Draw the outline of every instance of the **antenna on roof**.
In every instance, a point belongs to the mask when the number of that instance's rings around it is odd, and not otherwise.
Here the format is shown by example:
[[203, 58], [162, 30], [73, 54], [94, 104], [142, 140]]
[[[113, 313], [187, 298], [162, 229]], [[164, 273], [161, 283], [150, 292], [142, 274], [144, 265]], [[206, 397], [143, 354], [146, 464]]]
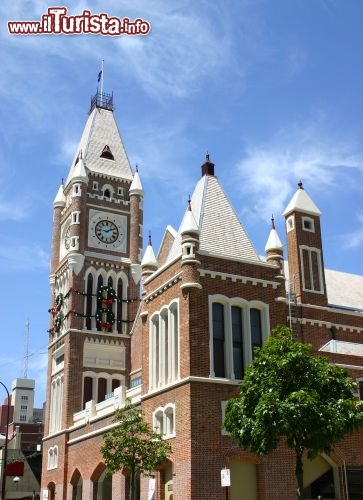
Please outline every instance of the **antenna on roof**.
[[29, 319], [27, 319], [25, 325], [25, 345], [24, 364], [24, 378], [27, 379], [28, 373], [28, 368], [29, 348], [29, 330], [30, 324]]

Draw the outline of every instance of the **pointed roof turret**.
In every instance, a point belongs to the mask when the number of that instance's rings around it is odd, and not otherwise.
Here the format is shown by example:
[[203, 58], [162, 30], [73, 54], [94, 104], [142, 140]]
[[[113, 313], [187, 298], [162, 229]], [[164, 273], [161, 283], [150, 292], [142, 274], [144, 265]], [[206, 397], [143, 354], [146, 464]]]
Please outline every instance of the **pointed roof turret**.
[[59, 188], [56, 196], [53, 202], [53, 207], [64, 207], [66, 203], [66, 199], [64, 193], [64, 189], [63, 180], [62, 178], [62, 182]]
[[189, 196], [188, 203], [188, 207], [185, 214], [182, 222], [180, 228], [180, 234], [182, 235], [186, 233], [199, 234], [199, 228], [197, 223], [194, 217], [191, 207], [191, 200]]
[[152, 245], [151, 237], [151, 233], [149, 233], [149, 242], [142, 260], [141, 265], [142, 269], [148, 268], [148, 269], [152, 271], [157, 269], [158, 266], [154, 251]]
[[113, 112], [113, 96], [100, 91], [98, 91], [92, 100], [90, 112], [70, 170], [66, 184], [74, 177], [74, 172], [77, 168], [79, 161], [79, 152], [82, 151], [82, 156], [85, 166], [89, 172], [103, 175], [131, 180], [133, 178], [129, 160], [126, 153], [121, 136], [116, 123]]
[[276, 230], [274, 222], [274, 218], [272, 214], [271, 223], [271, 228], [270, 232], [265, 248], [265, 252], [267, 252], [271, 250], [283, 250], [283, 246], [281, 241]]
[[88, 175], [87, 170], [84, 163], [82, 150], [81, 150], [78, 156], [73, 169], [71, 177], [69, 180], [73, 182], [80, 182], [87, 183], [88, 181]]
[[138, 167], [136, 164], [136, 169], [133, 178], [132, 182], [130, 186], [129, 193], [131, 195], [136, 195], [143, 196], [143, 189], [138, 171]]
[[294, 211], [297, 211], [313, 215], [321, 216], [321, 212], [306, 192], [303, 187], [301, 180], [298, 184], [298, 189], [283, 213], [284, 217], [285, 216]]
[[[191, 205], [193, 208], [193, 213], [199, 232], [199, 252], [217, 256], [257, 262], [261, 262], [261, 260], [256, 252], [235, 211], [216, 177], [210, 173], [206, 165], [206, 172], [198, 181], [191, 199]], [[165, 263], [170, 262], [179, 256], [183, 252], [181, 246], [183, 225], [181, 225]], [[208, 156], [206, 163], [211, 163]]]

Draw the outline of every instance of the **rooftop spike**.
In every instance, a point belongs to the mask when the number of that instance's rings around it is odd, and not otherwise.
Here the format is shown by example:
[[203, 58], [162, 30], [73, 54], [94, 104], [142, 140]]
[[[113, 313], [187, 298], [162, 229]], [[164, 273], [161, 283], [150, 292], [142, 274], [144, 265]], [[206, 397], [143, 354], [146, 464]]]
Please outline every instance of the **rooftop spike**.
[[300, 189], [304, 189], [303, 184], [301, 178], [298, 184], [298, 188]]
[[206, 153], [205, 162], [201, 167], [202, 169], [202, 177], [205, 175], [209, 175], [214, 176], [214, 163], [211, 162], [209, 153], [208, 152]]
[[272, 213], [271, 221], [272, 225], [272, 229], [275, 229], [274, 217]]

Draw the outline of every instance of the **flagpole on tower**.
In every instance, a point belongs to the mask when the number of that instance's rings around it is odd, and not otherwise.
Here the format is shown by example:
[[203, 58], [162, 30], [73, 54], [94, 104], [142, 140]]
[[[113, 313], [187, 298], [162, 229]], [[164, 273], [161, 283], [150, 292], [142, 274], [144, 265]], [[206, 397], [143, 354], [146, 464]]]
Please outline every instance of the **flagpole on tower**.
[[101, 97], [103, 93], [103, 88], [104, 72], [104, 59], [102, 59], [101, 68]]

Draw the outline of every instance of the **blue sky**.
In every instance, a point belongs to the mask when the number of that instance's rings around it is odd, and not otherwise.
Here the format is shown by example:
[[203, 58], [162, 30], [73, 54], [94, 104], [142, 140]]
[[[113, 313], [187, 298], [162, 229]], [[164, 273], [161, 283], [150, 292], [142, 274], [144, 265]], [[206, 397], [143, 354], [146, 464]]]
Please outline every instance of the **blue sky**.
[[145, 192], [145, 237], [150, 229], [156, 252], [165, 227], [168, 223], [177, 228], [208, 150], [218, 176], [258, 252], [263, 254], [273, 212], [280, 238], [285, 241], [282, 213], [295, 191], [299, 179], [322, 212], [325, 267], [362, 275], [363, 217], [362, 193], [363, 175], [363, 58], [363, 1], [357, 0], [195, 0], [73, 1], [67, 6], [70, 14], [79, 15], [85, 9], [118, 17], [141, 18], [150, 22], [151, 31], [147, 36], [127, 37], [109, 37], [98, 35], [72, 35], [14, 36], [7, 33], [8, 20], [38, 21], [52, 4], [39, 0], [5, 1], [0, 4], [1, 103], [0, 124], [0, 263], [2, 330], [0, 357], [0, 379], [10, 388], [12, 379], [24, 375], [25, 323], [30, 320], [28, 378], [36, 378], [37, 404], [41, 404], [45, 396], [45, 377], [49, 298], [49, 266], [53, 201], [62, 177], [66, 177], [86, 120], [91, 95], [95, 93], [102, 57], [105, 61], [104, 90], [114, 91], [117, 119], [132, 166], [138, 165]]

